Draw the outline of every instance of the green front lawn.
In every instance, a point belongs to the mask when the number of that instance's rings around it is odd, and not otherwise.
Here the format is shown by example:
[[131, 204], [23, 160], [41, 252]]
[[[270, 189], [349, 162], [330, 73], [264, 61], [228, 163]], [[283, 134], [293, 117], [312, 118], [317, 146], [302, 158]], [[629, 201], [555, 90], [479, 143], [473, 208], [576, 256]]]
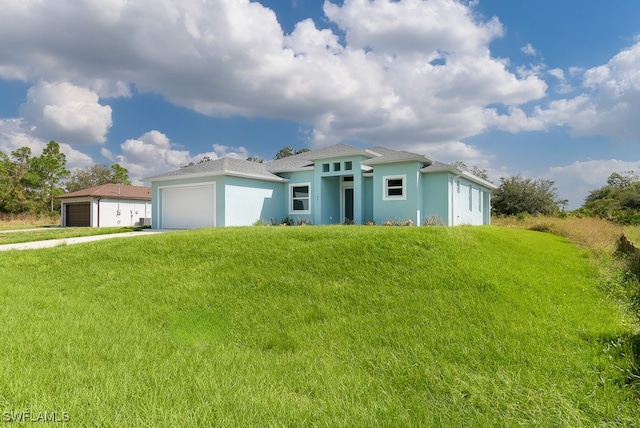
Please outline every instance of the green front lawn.
[[564, 426], [631, 425], [640, 420], [637, 384], [631, 381], [634, 337], [621, 312], [598, 286], [598, 275], [583, 252], [556, 235], [493, 227], [335, 227], [268, 227], [195, 230], [31, 251], [0, 253], [0, 412], [67, 412], [72, 424], [80, 426], [348, 426]]

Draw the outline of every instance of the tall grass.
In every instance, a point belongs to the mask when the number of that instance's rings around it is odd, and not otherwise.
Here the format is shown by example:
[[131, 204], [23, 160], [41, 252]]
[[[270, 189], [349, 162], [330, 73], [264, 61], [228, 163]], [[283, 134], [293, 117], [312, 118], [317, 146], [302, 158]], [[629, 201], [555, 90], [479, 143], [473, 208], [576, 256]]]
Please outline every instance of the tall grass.
[[60, 225], [60, 217], [59, 213], [48, 214], [50, 213], [42, 214], [30, 214], [24, 213], [18, 214], [0, 213], [0, 230], [5, 229], [12, 229], [26, 227], [32, 227], [47, 226]]
[[638, 392], [629, 380], [632, 356], [626, 339], [632, 332], [613, 303], [596, 287], [597, 275], [580, 250], [554, 235], [502, 228], [265, 227], [190, 231], [34, 251], [0, 253], [0, 384], [0, 411], [68, 412], [74, 426], [557, 426], [631, 425], [639, 421]]
[[532, 230], [553, 233], [566, 238], [583, 248], [598, 252], [613, 253], [616, 249], [617, 241], [622, 234], [629, 230], [633, 230], [633, 228], [621, 226], [605, 220], [597, 218], [566, 217], [528, 216], [523, 217], [500, 217], [492, 219], [492, 223], [497, 226]]

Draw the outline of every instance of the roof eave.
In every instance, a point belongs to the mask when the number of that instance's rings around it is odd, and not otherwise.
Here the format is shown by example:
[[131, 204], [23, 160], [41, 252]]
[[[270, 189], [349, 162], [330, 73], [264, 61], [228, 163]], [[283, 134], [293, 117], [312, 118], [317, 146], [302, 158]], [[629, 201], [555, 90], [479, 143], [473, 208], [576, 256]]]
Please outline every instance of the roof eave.
[[380, 158], [375, 158], [363, 161], [362, 164], [371, 166], [376, 165], [396, 163], [417, 162], [425, 164], [429, 164], [433, 163], [433, 159], [423, 155], [419, 155], [414, 157], [400, 158], [385, 159], [384, 157]]
[[438, 166], [434, 167], [430, 166], [425, 167], [420, 170], [421, 173], [449, 172], [457, 175], [458, 176], [463, 176], [468, 179], [491, 189], [495, 191], [498, 187], [492, 183], [458, 167], [454, 165]]
[[155, 176], [144, 178], [140, 181], [147, 182], [159, 182], [179, 180], [190, 178], [200, 178], [220, 176], [232, 176], [244, 178], [258, 179], [262, 180], [278, 182], [284, 182], [289, 180], [274, 175], [273, 177], [256, 174], [245, 173], [233, 171], [206, 171], [208, 172], [193, 173], [189, 173], [165, 176]]

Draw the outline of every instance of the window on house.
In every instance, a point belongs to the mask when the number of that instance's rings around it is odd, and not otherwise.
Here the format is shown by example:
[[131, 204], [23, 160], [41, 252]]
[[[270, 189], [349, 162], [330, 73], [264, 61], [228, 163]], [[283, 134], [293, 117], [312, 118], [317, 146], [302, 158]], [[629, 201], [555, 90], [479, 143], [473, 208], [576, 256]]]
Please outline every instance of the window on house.
[[349, 170], [348, 171], [352, 170], [352, 161], [346, 161], [345, 164], [345, 170]]
[[326, 163], [322, 165], [322, 168], [323, 172], [329, 172], [330, 170], [330, 165], [327, 163]]
[[302, 183], [300, 184], [290, 185], [290, 214], [310, 214], [310, 183]]
[[479, 212], [482, 212], [483, 198], [483, 193], [479, 188], [478, 195], [479, 193], [479, 197], [478, 206]]
[[354, 181], [354, 177], [352, 176], [343, 176], [342, 179], [343, 182], [352, 182]]
[[406, 175], [399, 176], [383, 176], [383, 185], [384, 189], [383, 198], [385, 200], [406, 200]]
[[341, 170], [341, 166], [340, 162], [336, 162], [332, 165], [334, 166], [334, 171], [339, 171]]

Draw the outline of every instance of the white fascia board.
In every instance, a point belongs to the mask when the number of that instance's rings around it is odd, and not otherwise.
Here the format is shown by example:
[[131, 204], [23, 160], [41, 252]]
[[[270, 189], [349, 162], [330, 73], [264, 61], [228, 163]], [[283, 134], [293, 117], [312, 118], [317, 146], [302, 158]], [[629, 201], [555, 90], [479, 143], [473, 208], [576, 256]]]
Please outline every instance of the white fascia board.
[[471, 181], [489, 188], [495, 191], [498, 187], [492, 183], [488, 181], [476, 176], [473, 174], [463, 170], [454, 165], [449, 166], [427, 167], [421, 169], [420, 172], [423, 173], [449, 172], [457, 175], [458, 176], [462, 176]]
[[167, 176], [155, 178], [151, 177], [147, 178], [145, 182], [160, 182], [196, 178], [201, 178], [221, 176], [231, 176], [277, 182], [287, 182], [287, 179], [280, 177], [266, 177], [261, 175], [228, 171], [215, 171], [211, 172], [206, 172], [186, 174]]
[[366, 160], [362, 162], [365, 165], [375, 165], [384, 164], [403, 163], [412, 162], [427, 163], [431, 163], [434, 161], [427, 156], [421, 155], [417, 155], [413, 157], [384, 159], [384, 157], [380, 158], [375, 158]]
[[309, 157], [307, 159], [314, 161], [328, 159], [332, 159], [346, 157], [359, 156], [368, 157], [369, 154], [367, 150], [363, 149], [355, 149], [351, 150], [329, 154]]

